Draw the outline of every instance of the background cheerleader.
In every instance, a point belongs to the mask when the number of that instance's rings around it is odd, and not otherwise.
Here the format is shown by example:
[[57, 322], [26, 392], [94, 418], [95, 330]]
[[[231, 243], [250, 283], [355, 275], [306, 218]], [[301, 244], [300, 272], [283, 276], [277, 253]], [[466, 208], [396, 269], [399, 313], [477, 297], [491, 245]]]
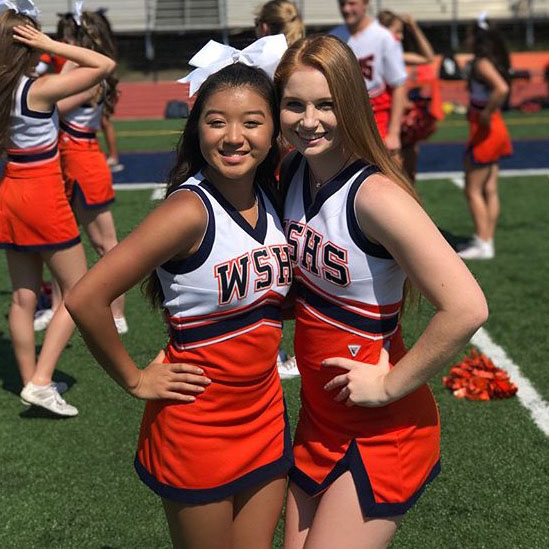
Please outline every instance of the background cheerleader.
[[509, 134], [500, 110], [510, 91], [510, 61], [508, 51], [501, 34], [487, 19], [485, 13], [479, 16], [478, 21], [468, 29], [466, 43], [474, 56], [469, 68], [469, 87], [470, 97], [468, 115], [470, 128], [465, 159], [465, 193], [475, 226], [475, 232], [471, 245], [458, 253], [463, 259], [492, 259], [495, 255], [494, 236], [500, 211], [500, 205], [498, 189], [499, 158], [512, 154], [512, 146]]
[[[117, 98], [117, 78], [111, 73], [103, 82], [91, 89], [58, 102], [60, 117], [60, 134], [59, 139], [62, 171], [65, 181], [66, 191], [78, 222], [82, 224], [97, 253], [102, 256], [118, 243], [113, 216], [109, 207], [115, 198], [112, 182], [112, 176], [105, 156], [99, 146], [96, 133], [101, 126], [102, 120], [109, 118], [113, 111]], [[85, 11], [74, 15], [75, 21], [73, 43], [80, 46], [99, 52], [113, 59], [116, 53], [113, 36], [101, 13]], [[112, 304], [113, 315], [119, 333], [126, 333], [128, 328], [124, 313], [124, 296], [120, 296]], [[63, 67], [62, 72], [66, 73], [75, 68], [74, 63], [68, 62]]]
[[[0, 56], [2, 95], [0, 103], [0, 147], [7, 152], [7, 162], [0, 186], [0, 247], [5, 249], [13, 289], [9, 317], [10, 330], [15, 353], [24, 386], [20, 396], [24, 402], [40, 406], [60, 415], [72, 416], [77, 414], [77, 409], [67, 404], [58, 393], [65, 388], [51, 382], [57, 360], [73, 331], [74, 325], [64, 306], [58, 308], [48, 328], [40, 354], [36, 361], [33, 321], [40, 286], [43, 261], [47, 264], [65, 294], [86, 271], [86, 263], [75, 220], [66, 197], [59, 163], [56, 101], [83, 91], [103, 80], [116, 66], [112, 60], [98, 53], [52, 40], [39, 31], [35, 19], [7, 8], [0, 16]], [[46, 75], [36, 79], [30, 78], [42, 50], [64, 57], [80, 66], [69, 74]]]

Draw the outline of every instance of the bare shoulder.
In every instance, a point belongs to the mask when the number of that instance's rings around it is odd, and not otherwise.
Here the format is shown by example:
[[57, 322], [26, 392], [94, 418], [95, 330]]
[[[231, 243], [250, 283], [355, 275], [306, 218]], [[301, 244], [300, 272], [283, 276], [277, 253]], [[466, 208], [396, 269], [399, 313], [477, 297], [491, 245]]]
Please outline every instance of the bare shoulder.
[[356, 201], [356, 208], [365, 214], [378, 212], [380, 208], [384, 210], [388, 209], [392, 210], [395, 206], [409, 203], [418, 205], [417, 201], [399, 185], [383, 174], [379, 173], [370, 176], [363, 182], [358, 191]]
[[206, 228], [208, 221], [208, 213], [205, 205], [197, 193], [187, 190], [181, 190], [173, 193], [162, 202], [154, 211], [155, 217], [163, 219], [163, 224], [169, 223], [175, 231], [182, 230], [188, 233], [196, 233], [203, 234]]

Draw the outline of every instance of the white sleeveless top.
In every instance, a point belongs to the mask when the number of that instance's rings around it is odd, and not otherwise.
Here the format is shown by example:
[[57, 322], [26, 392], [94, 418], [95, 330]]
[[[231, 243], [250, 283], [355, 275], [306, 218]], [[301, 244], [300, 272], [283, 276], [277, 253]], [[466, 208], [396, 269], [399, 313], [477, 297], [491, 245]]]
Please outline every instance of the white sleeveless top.
[[380, 171], [377, 167], [356, 161], [323, 186], [312, 202], [309, 187], [308, 165], [298, 154], [293, 160], [288, 170], [289, 186], [284, 212], [284, 224], [297, 286], [298, 301], [318, 323], [331, 326], [371, 340], [384, 339], [397, 331], [405, 274], [386, 249], [367, 240], [359, 227], [355, 211], [355, 201], [359, 186], [368, 184], [367, 177]]
[[58, 156], [58, 116], [56, 106], [49, 112], [33, 111], [28, 104], [28, 97], [29, 89], [35, 80], [23, 75], [14, 92], [11, 114], [10, 129], [7, 148], [7, 154], [8, 162], [16, 164], [37, 165], [51, 161]]
[[61, 130], [67, 133], [76, 139], [96, 139], [96, 131], [100, 128], [104, 103], [102, 99], [97, 105], [89, 103], [80, 106], [64, 114], [61, 119], [60, 124]]
[[288, 248], [280, 221], [273, 205], [265, 193], [257, 188], [258, 216], [256, 227], [252, 228], [242, 216], [202, 174], [198, 173], [179, 186], [176, 192], [187, 191], [195, 192], [203, 202], [208, 213], [207, 229], [199, 248], [192, 256], [183, 260], [168, 262], [156, 270], [165, 296], [163, 305], [167, 311], [172, 342], [180, 350], [192, 349], [228, 340], [266, 325], [281, 330], [281, 303], [290, 288], [292, 277]]

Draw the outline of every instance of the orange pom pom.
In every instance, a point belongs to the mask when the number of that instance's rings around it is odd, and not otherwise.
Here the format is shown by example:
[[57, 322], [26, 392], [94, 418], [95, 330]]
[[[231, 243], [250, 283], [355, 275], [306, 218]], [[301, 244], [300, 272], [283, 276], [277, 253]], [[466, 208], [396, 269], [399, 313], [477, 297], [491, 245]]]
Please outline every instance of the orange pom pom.
[[487, 400], [509, 398], [515, 395], [518, 389], [510, 380], [507, 372], [495, 366], [489, 357], [473, 348], [470, 355], [465, 357], [463, 361], [451, 367], [449, 375], [442, 378], [443, 386], [451, 390], [456, 398], [487, 401]]

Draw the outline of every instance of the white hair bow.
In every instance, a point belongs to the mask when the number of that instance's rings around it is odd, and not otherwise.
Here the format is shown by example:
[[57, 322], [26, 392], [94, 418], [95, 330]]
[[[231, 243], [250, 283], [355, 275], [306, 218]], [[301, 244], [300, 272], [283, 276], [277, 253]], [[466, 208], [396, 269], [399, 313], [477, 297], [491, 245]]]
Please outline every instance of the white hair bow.
[[0, 0], [0, 13], [1, 13], [10, 9], [14, 10], [17, 13], [36, 19], [40, 13], [38, 9], [31, 0], [16, 0], [12, 1], [6, 0]]
[[85, 0], [75, 0], [73, 4], [73, 17], [75, 21], [78, 26], [81, 26], [82, 22], [83, 5], [84, 1]]
[[177, 82], [190, 84], [189, 96], [192, 96], [209, 76], [234, 63], [240, 62], [249, 66], [262, 69], [272, 78], [280, 60], [287, 47], [287, 43], [284, 34], [265, 36], [244, 49], [240, 50], [211, 40], [198, 52], [190, 59], [189, 64], [197, 68]]
[[488, 11], [482, 11], [477, 17], [477, 23], [478, 27], [484, 30], [488, 30], [489, 29], [488, 20], [487, 22], [488, 15]]

